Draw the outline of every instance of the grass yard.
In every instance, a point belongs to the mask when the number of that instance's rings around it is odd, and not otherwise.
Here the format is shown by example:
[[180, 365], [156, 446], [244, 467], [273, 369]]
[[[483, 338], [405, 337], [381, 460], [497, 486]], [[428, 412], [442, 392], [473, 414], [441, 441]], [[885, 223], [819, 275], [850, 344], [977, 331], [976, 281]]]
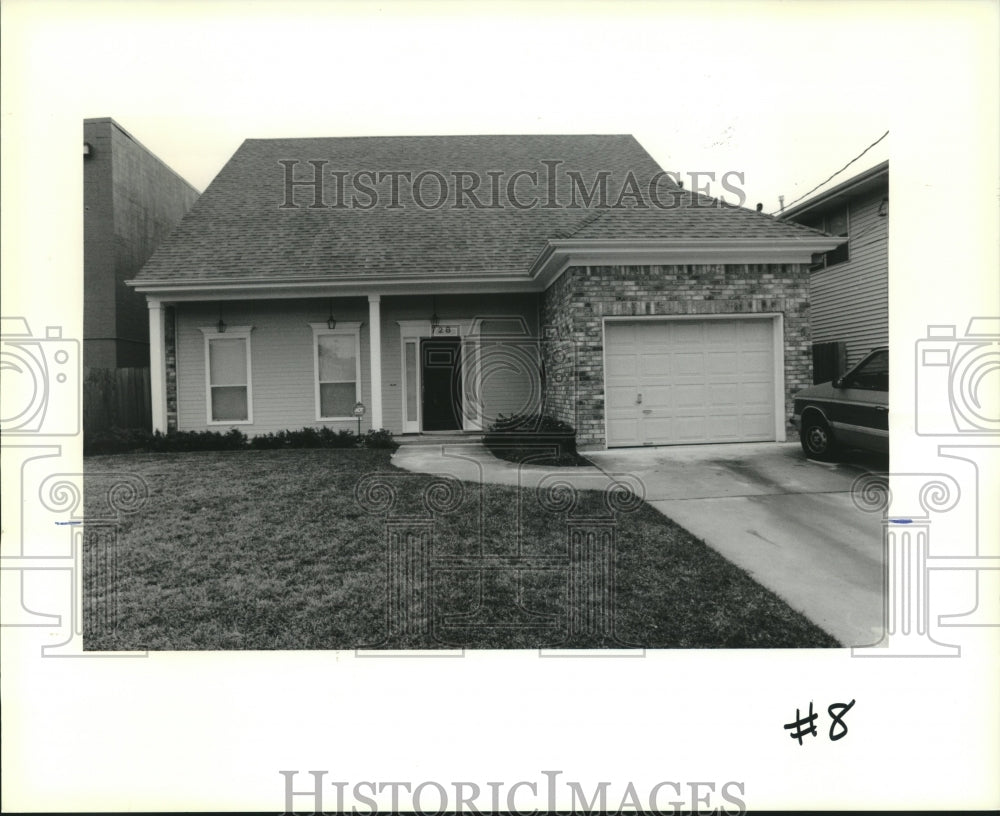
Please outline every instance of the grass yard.
[[[366, 512], [355, 499], [355, 485], [362, 476], [379, 470], [401, 488], [396, 516], [411, 516], [419, 510], [419, 496], [433, 478], [393, 468], [388, 451], [363, 449], [206, 452], [96, 456], [85, 459], [87, 513], [99, 514], [110, 481], [105, 472], [132, 473], [146, 481], [150, 496], [138, 511], [121, 517], [117, 547], [117, 581], [106, 581], [94, 569], [84, 575], [84, 642], [87, 650], [343, 649], [362, 647], [475, 648], [599, 647], [617, 645], [590, 633], [568, 638], [567, 569], [470, 571], [439, 569], [433, 572], [429, 616], [404, 598], [400, 603], [408, 619], [429, 624], [391, 640], [386, 517]], [[721, 556], [645, 504], [633, 513], [617, 515], [613, 615], [616, 643], [649, 648], [757, 648], [834, 647], [837, 642]], [[568, 558], [566, 515], [541, 506], [530, 490], [520, 497], [515, 487], [464, 485], [461, 505], [434, 519], [434, 556], [522, 555], [528, 557]], [[597, 511], [601, 494], [587, 494], [576, 515]], [[92, 610], [115, 608], [113, 624]], [[85, 563], [110, 563], [91, 550]]]

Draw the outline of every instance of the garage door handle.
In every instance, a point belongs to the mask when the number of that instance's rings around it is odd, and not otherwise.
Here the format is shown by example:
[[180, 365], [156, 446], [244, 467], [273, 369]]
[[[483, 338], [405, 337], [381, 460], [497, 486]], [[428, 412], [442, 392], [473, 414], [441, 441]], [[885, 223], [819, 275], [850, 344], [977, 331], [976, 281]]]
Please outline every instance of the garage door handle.
[[652, 409], [645, 409], [641, 412], [648, 415], [648, 414], [652, 413]]
[[636, 398], [636, 404], [641, 404], [642, 402], [642, 395], [643, 394], [639, 393]]

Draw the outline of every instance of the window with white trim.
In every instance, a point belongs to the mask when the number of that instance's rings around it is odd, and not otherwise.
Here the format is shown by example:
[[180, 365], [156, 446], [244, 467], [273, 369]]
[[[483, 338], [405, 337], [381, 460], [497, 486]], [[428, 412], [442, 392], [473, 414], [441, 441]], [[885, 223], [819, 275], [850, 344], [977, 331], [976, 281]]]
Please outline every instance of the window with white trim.
[[252, 422], [252, 404], [250, 327], [233, 327], [221, 332], [214, 328], [201, 328], [205, 338], [207, 420], [209, 424], [247, 424]]
[[360, 334], [360, 322], [337, 323], [334, 329], [328, 328], [326, 324], [311, 324], [313, 329], [314, 369], [316, 414], [318, 420], [335, 420], [354, 419], [354, 405], [361, 401]]

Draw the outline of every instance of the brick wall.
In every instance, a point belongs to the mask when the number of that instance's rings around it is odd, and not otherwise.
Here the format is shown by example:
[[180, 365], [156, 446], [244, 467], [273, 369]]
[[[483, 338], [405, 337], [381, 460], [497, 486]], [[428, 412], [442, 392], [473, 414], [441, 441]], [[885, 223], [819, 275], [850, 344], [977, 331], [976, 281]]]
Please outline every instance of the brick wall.
[[810, 339], [807, 264], [740, 264], [732, 265], [627, 266], [571, 267], [542, 295], [543, 356], [546, 373], [546, 410], [551, 414], [575, 425], [580, 445], [604, 446], [604, 389], [602, 317], [612, 316], [782, 313], [784, 317], [785, 417], [791, 413], [791, 397], [796, 391], [811, 384], [811, 344]]

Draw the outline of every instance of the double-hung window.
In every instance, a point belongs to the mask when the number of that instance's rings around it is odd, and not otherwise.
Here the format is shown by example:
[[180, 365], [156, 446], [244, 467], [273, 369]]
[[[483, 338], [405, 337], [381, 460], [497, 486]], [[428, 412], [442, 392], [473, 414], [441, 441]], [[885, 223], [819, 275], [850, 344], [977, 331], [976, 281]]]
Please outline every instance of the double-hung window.
[[208, 424], [248, 424], [252, 422], [251, 327], [228, 327], [223, 333], [213, 327], [201, 329], [205, 339], [207, 418]]
[[325, 324], [310, 324], [313, 330], [314, 375], [316, 415], [317, 420], [335, 420], [354, 419], [354, 406], [361, 398], [360, 337], [360, 322], [337, 323], [332, 330]]

